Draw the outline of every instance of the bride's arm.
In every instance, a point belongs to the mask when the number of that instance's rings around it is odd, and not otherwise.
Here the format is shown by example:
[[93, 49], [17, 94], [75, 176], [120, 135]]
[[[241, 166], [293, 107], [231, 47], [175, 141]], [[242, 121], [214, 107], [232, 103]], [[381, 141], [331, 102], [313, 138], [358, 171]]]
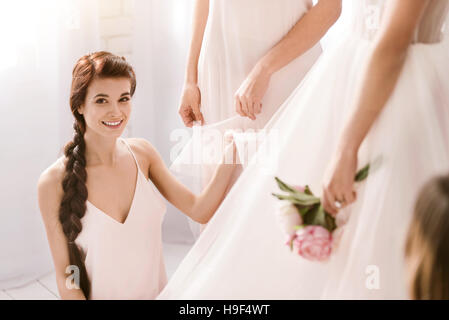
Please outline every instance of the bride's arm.
[[344, 130], [342, 141], [346, 147], [353, 149], [358, 149], [369, 130], [390, 97], [395, 87], [405, 61], [406, 55], [417, 25], [424, 10], [428, 3], [428, 0], [394, 0], [390, 4], [386, 12], [385, 20], [381, 28], [372, 54], [367, 67], [365, 71], [358, 97], [356, 100], [356, 108]]
[[[188, 188], [178, 181], [174, 175], [169, 170], [157, 150], [147, 141], [143, 139], [138, 139], [141, 149], [145, 150], [145, 153], [149, 160], [149, 177], [164, 197], [177, 208], [195, 221], [203, 224], [207, 223], [223, 200], [232, 175], [237, 165], [229, 164], [225, 164], [224, 160], [218, 166], [214, 174], [212, 179], [200, 195], [194, 195]], [[229, 157], [231, 150], [228, 146], [227, 151]], [[234, 154], [235, 154], [235, 145], [232, 146]]]
[[209, 0], [196, 0], [195, 5], [190, 46], [188, 56], [187, 67], [185, 77], [185, 83], [191, 83], [196, 85], [198, 80], [198, 62], [203, 40], [205, 28], [207, 23], [209, 11]]
[[196, 0], [195, 4], [191, 38], [185, 75], [184, 85], [179, 109], [179, 113], [184, 123], [187, 127], [191, 127], [194, 121], [199, 121], [204, 122], [202, 114], [200, 110], [201, 97], [201, 93], [198, 86], [198, 62], [200, 54], [209, 13], [209, 0]]
[[328, 212], [335, 214], [339, 211], [335, 204], [335, 200], [345, 200], [345, 206], [355, 201], [355, 194], [353, 190], [354, 178], [357, 165], [357, 154], [360, 146], [378, 116], [390, 97], [396, 85], [406, 58], [407, 51], [411, 43], [416, 28], [429, 0], [392, 0], [386, 9], [384, 20], [380, 29], [370, 58], [364, 72], [353, 112], [343, 130], [339, 142], [337, 150], [332, 160], [324, 186], [323, 195], [323, 205]]
[[341, 13], [341, 0], [321, 0], [303, 16], [296, 23], [283, 38], [258, 61], [238, 90], [235, 95], [235, 106], [236, 112], [242, 116], [246, 116], [254, 120], [256, 114], [260, 113], [262, 107], [261, 102], [267, 90], [271, 76], [295, 59], [303, 54], [314, 46], [326, 33], [329, 29], [338, 19]]
[[319, 2], [307, 12], [275, 46], [265, 54], [259, 62], [270, 74], [274, 73], [279, 70], [317, 44], [329, 29], [338, 19], [341, 13], [342, 0], [319, 0]]

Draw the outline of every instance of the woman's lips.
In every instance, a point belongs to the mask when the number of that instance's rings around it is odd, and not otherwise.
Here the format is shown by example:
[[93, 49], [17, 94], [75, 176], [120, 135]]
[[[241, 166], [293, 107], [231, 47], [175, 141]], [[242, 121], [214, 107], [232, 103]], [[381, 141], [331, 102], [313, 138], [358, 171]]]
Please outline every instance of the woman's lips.
[[119, 120], [121, 121], [102, 121], [102, 122], [105, 126], [109, 128], [116, 129], [120, 127], [123, 122], [123, 120]]

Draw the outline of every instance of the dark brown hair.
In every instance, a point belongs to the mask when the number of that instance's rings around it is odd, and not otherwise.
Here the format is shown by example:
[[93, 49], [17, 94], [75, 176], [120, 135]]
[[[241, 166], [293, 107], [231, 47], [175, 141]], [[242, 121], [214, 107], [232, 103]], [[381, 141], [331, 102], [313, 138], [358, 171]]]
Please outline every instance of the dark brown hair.
[[88, 88], [94, 78], [130, 78], [131, 86], [130, 96], [134, 94], [136, 86], [136, 79], [135, 74], [132, 68], [123, 57], [119, 57], [108, 52], [101, 51], [86, 55], [80, 58], [73, 69], [70, 102], [71, 111], [75, 119], [74, 126], [74, 138], [64, 148], [64, 154], [66, 158], [65, 172], [62, 184], [64, 194], [61, 201], [59, 212], [59, 219], [62, 225], [63, 231], [67, 239], [70, 260], [70, 264], [78, 267], [80, 274], [80, 287], [87, 300], [90, 294], [90, 283], [84, 263], [81, 256], [81, 252], [75, 242], [75, 240], [82, 229], [81, 219], [85, 215], [88, 192], [86, 185], [87, 177], [86, 166], [84, 134], [86, 130], [86, 124], [83, 116], [78, 111], [79, 107], [85, 102]]
[[424, 186], [417, 200], [413, 216], [407, 237], [405, 253], [408, 271], [409, 294], [412, 299], [419, 300], [434, 300], [449, 299], [449, 176], [440, 176], [432, 179]]

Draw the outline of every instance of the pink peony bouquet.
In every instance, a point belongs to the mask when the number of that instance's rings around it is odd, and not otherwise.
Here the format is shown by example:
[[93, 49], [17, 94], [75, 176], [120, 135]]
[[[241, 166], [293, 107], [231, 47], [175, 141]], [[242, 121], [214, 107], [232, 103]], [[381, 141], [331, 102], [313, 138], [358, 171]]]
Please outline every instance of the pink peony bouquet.
[[[320, 198], [315, 196], [308, 186], [291, 186], [276, 177], [275, 179], [280, 189], [287, 194], [274, 194], [272, 195], [281, 200], [277, 212], [277, 221], [282, 230], [287, 236], [287, 240], [286, 245], [295, 250], [299, 255], [308, 260], [324, 262], [328, 260], [333, 248], [335, 248], [342, 234], [342, 230], [335, 218], [324, 210]], [[369, 173], [370, 165], [367, 165], [356, 174], [355, 181], [360, 182], [366, 179]]]

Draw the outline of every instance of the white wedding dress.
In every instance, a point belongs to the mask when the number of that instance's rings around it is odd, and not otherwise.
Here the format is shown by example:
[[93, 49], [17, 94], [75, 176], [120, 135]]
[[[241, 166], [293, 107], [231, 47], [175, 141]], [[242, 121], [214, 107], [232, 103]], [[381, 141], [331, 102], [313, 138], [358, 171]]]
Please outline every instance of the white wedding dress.
[[[215, 142], [208, 141], [206, 132], [223, 131], [227, 129], [262, 129], [301, 81], [322, 53], [321, 46], [317, 44], [273, 75], [266, 93], [262, 101], [263, 105], [261, 113], [257, 115], [255, 120], [239, 116], [235, 110], [234, 96], [237, 91], [258, 61], [273, 47], [280, 41], [297, 22], [312, 6], [312, 0], [210, 0], [209, 14], [198, 64], [198, 84], [201, 94], [201, 109], [206, 125], [195, 130], [203, 133], [194, 136], [203, 136], [205, 141], [195, 138], [202, 147], [204, 154], [211, 154], [219, 145]], [[193, 191], [200, 192], [211, 180], [216, 165], [199, 165], [189, 166], [195, 143], [191, 141], [187, 144], [170, 169]], [[189, 221], [193, 234], [198, 237], [199, 232], [197, 223]], [[237, 178], [241, 171], [235, 171], [234, 182]]]
[[[204, 34], [204, 38], [198, 64], [198, 83], [201, 93], [201, 110], [206, 124], [213, 124], [237, 116], [234, 105], [234, 95], [257, 62], [274, 46], [281, 40], [296, 23], [312, 6], [312, 0], [210, 0], [208, 21]], [[242, 118], [242, 125], [258, 128], [262, 128], [274, 113], [297, 86], [322, 52], [318, 44], [275, 74], [263, 99], [263, 107], [262, 112], [254, 122], [248, 118]]]
[[340, 213], [347, 221], [339, 246], [327, 263], [309, 262], [289, 251], [282, 233], [277, 226], [274, 212], [278, 201], [270, 193], [278, 191], [274, 175], [292, 184], [309, 184], [315, 193], [321, 194], [322, 178], [336, 145], [339, 134], [350, 112], [363, 68], [373, 47], [373, 40], [385, 7], [385, 0], [354, 0], [355, 9], [345, 37], [335, 46], [326, 51], [301, 84], [268, 123], [266, 128], [278, 130], [280, 138], [277, 145], [278, 165], [274, 174], [266, 174], [255, 157], [237, 181], [198, 240], [182, 262], [158, 298], [163, 299], [312, 299], [316, 298], [339, 299], [407, 299], [403, 257], [404, 238], [417, 194], [424, 182], [434, 175], [449, 172], [449, 42], [443, 38], [443, 27], [449, 8], [449, 0], [431, 0], [416, 33], [394, 92], [363, 143], [359, 153], [359, 167], [382, 156], [381, 166], [358, 187], [358, 201]]

